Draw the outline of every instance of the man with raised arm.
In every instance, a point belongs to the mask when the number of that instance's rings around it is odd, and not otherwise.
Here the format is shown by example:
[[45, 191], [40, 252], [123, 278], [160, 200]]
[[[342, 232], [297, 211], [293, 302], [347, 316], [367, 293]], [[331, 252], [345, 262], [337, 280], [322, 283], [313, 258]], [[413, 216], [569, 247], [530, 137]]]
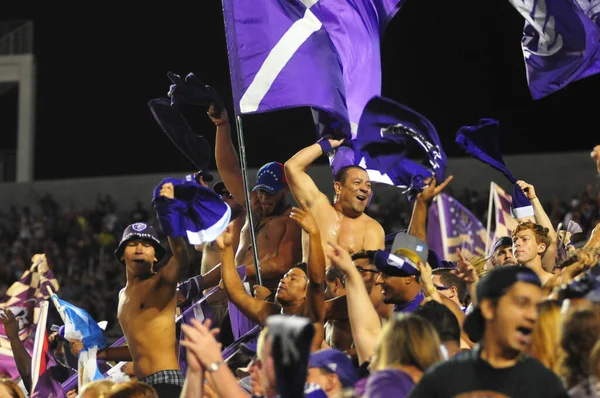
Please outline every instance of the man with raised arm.
[[179, 203], [174, 197], [174, 188], [171, 182], [160, 185], [154, 204], [163, 231], [167, 234], [172, 255], [167, 264], [159, 270], [155, 270], [155, 266], [166, 255], [166, 250], [161, 244], [155, 229], [150, 225], [143, 223], [135, 223], [126, 228], [115, 254], [118, 261], [126, 267], [127, 284], [119, 293], [118, 312], [117, 316], [127, 342], [127, 346], [109, 347], [99, 352], [98, 358], [110, 361], [133, 361], [135, 374], [139, 381], [144, 382], [154, 387], [160, 397], [178, 397], [181, 391], [184, 379], [178, 363], [175, 317], [176, 311], [176, 301], [175, 296], [177, 284], [184, 277], [189, 265], [188, 244], [185, 237], [179, 236], [168, 226], [168, 218], [177, 217]]
[[[258, 172], [256, 183], [251, 192], [251, 207], [254, 224], [256, 242], [263, 284], [271, 290], [275, 290], [279, 281], [288, 270], [301, 259], [301, 229], [289, 216], [292, 208], [286, 203], [286, 197], [289, 190], [286, 182], [282, 163], [271, 162], [262, 166]], [[246, 208], [245, 191], [238, 159], [231, 137], [227, 112], [224, 108], [219, 114], [215, 114], [215, 108], [211, 105], [208, 114], [217, 127], [215, 147], [215, 157], [218, 170], [225, 185], [235, 201]], [[235, 257], [236, 266], [244, 265], [248, 282], [252, 285], [257, 281], [248, 215], [241, 231], [238, 248]], [[217, 285], [220, 278], [220, 267], [215, 267], [212, 271], [203, 275], [205, 288]]]
[[233, 262], [233, 251], [231, 245], [232, 237], [229, 229], [219, 237], [216, 241], [222, 251], [222, 278], [228, 298], [244, 315], [258, 324], [264, 326], [268, 317], [275, 314], [294, 315], [306, 317], [312, 321], [315, 328], [315, 333], [312, 345], [313, 352], [320, 349], [324, 336], [323, 328], [325, 313], [325, 257], [321, 243], [320, 233], [316, 222], [307, 210], [294, 207], [289, 217], [300, 225], [309, 237], [309, 254], [307, 258], [307, 263], [296, 264], [282, 277], [278, 285], [273, 303], [253, 297], [246, 292]]
[[[371, 250], [384, 249], [385, 241], [385, 235], [382, 226], [374, 219], [363, 213], [372, 195], [371, 182], [366, 170], [359, 166], [353, 165], [341, 168], [334, 177], [334, 185], [335, 197], [332, 205], [325, 194], [321, 192], [306, 171], [309, 166], [320, 156], [338, 147], [344, 140], [324, 139], [303, 149], [297, 153], [285, 163], [285, 172], [291, 193], [298, 204], [307, 208], [317, 221], [321, 234], [323, 247], [328, 247], [326, 242], [335, 242], [351, 253], [355, 253], [364, 250]], [[306, 257], [307, 236], [303, 233], [303, 256]]]

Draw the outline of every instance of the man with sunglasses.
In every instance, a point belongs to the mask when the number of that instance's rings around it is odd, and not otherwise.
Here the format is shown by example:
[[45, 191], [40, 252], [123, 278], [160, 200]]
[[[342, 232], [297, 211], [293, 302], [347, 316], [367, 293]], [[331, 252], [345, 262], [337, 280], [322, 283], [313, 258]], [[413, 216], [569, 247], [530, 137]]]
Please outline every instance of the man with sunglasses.
[[466, 300], [467, 298], [467, 287], [464, 281], [452, 273], [452, 268], [438, 268], [432, 270], [432, 278], [434, 286], [440, 294], [445, 296], [459, 305], [463, 312], [466, 310], [467, 304]]

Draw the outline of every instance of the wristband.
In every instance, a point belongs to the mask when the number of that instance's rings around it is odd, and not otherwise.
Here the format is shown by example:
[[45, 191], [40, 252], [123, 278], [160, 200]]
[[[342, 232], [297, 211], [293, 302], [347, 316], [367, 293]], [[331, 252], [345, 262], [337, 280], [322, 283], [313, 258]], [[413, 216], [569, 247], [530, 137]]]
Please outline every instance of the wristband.
[[333, 149], [332, 145], [329, 140], [329, 139], [324, 138], [317, 141], [317, 144], [321, 147], [322, 151], [323, 154], [327, 154], [329, 152]]

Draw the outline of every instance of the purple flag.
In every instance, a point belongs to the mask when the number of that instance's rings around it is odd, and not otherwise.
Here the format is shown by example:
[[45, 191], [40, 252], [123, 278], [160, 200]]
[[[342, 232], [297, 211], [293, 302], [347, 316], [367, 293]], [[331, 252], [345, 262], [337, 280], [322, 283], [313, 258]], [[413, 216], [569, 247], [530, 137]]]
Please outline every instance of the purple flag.
[[429, 210], [427, 232], [427, 243], [430, 249], [436, 252], [443, 260], [452, 261], [457, 261], [456, 250], [459, 247], [468, 258], [474, 255], [480, 255], [485, 256], [486, 243], [488, 239], [486, 229], [480, 221], [465, 207], [454, 198], [444, 193], [442, 193], [435, 198], [433, 203]]
[[[357, 0], [335, 1], [301, 0], [258, 0], [251, 2], [243, 0], [223, 0], [223, 7], [235, 110], [237, 114], [264, 112], [292, 107], [311, 106], [318, 136], [328, 135], [356, 138], [359, 119], [366, 104], [373, 96], [381, 95], [381, 66], [380, 39], [387, 25], [403, 4], [403, 0]], [[348, 149], [335, 151], [330, 160], [335, 171], [344, 166], [355, 164], [354, 151]]]
[[510, 0], [511, 3], [526, 20], [523, 30], [522, 46], [526, 67], [527, 78], [531, 94], [534, 99], [540, 99], [561, 89], [570, 83], [600, 72], [600, 28], [598, 24], [598, 16], [600, 12], [600, 0], [538, 0], [534, 1]]
[[271, 0], [223, 0], [223, 8], [234, 103], [236, 114], [258, 113], [292, 107], [313, 106], [328, 112], [340, 120], [347, 120], [344, 82], [342, 74], [343, 65], [334, 46], [321, 21], [314, 14], [310, 3], [308, 7], [300, 0], [283, 1]]
[[[413, 194], [421, 190], [424, 186], [423, 180], [435, 174], [437, 181], [444, 181], [447, 159], [436, 130], [432, 123], [423, 116], [408, 107], [383, 97], [374, 97], [367, 104], [360, 120], [359, 131], [355, 144], [355, 157], [360, 160], [359, 164], [368, 170], [371, 180], [405, 188]], [[406, 158], [410, 147], [416, 143], [426, 155], [422, 158], [429, 164], [429, 168]]]

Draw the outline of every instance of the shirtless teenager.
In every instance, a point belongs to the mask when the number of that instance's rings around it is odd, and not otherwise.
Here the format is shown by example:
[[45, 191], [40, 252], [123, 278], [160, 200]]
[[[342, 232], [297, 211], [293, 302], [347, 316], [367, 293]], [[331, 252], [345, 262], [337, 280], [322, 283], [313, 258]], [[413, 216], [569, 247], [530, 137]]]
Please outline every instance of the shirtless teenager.
[[[310, 164], [323, 154], [323, 147], [336, 149], [344, 140], [325, 140], [308, 146], [297, 153], [285, 163], [285, 171], [291, 193], [298, 204], [307, 207], [317, 221], [321, 234], [323, 247], [329, 247], [326, 242], [335, 242], [353, 254], [362, 250], [371, 250], [384, 249], [384, 243], [385, 235], [382, 226], [374, 219], [364, 213], [366, 207], [372, 194], [371, 182], [366, 170], [359, 166], [348, 166], [339, 170], [334, 179], [335, 198], [332, 205], [325, 194], [321, 192], [306, 171]], [[303, 257], [307, 255], [307, 237], [303, 233]]]
[[[156, 272], [153, 267], [167, 254], [165, 248], [161, 246], [156, 230], [150, 225], [143, 223], [135, 223], [125, 229], [121, 242], [115, 252], [115, 256], [119, 262], [126, 266], [127, 285], [120, 291], [117, 316], [127, 342], [127, 346], [109, 347], [99, 352], [98, 358], [109, 361], [133, 361], [135, 374], [138, 380], [153, 386], [160, 397], [177, 397], [181, 391], [184, 379], [179, 366], [176, 348], [176, 329], [175, 320], [176, 306], [175, 293], [177, 284], [186, 273], [189, 265], [188, 244], [185, 237], [168, 237], [170, 247], [173, 254], [166, 265]], [[159, 194], [164, 207], [156, 207], [160, 219], [162, 213], [170, 211], [169, 206], [175, 203], [173, 184], [167, 183], [162, 186]]]
[[[286, 204], [286, 197], [289, 191], [281, 163], [271, 162], [262, 166], [258, 171], [256, 183], [251, 192], [251, 203], [255, 232], [255, 236], [263, 285], [273, 291], [277, 288], [280, 279], [293, 265], [301, 261], [301, 228], [289, 216], [292, 208]], [[215, 156], [218, 172], [235, 201], [246, 208], [245, 192], [237, 155], [231, 139], [228, 116], [225, 108], [220, 115], [214, 115], [214, 107], [210, 107], [208, 114], [217, 127], [215, 147]], [[235, 266], [245, 265], [246, 281], [253, 285], [257, 282], [248, 216], [240, 234], [239, 244], [235, 257]], [[220, 267], [216, 267], [208, 273], [203, 275], [205, 289], [217, 285], [221, 274]]]

